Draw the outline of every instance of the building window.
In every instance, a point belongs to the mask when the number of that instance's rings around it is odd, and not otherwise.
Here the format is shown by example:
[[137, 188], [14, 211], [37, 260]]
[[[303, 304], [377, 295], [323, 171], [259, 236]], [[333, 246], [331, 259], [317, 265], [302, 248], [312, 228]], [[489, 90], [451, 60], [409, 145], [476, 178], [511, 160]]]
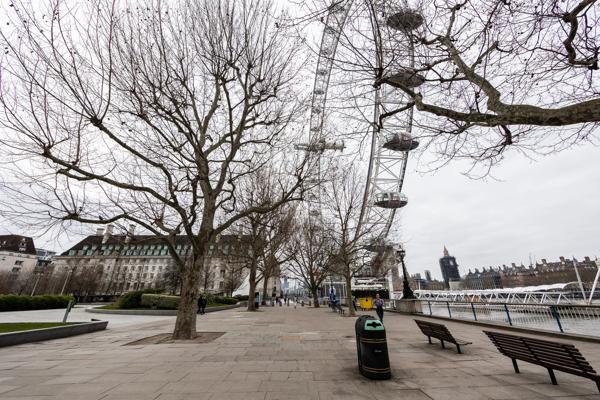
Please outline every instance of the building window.
[[14, 265], [18, 265], [19, 266], [23, 265], [23, 261], [22, 260], [19, 260], [15, 261]]

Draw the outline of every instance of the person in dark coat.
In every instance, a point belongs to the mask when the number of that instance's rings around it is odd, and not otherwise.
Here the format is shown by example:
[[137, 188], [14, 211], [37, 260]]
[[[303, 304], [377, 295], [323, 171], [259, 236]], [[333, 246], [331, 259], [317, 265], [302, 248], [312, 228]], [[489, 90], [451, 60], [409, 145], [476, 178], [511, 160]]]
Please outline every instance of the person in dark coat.
[[380, 296], [378, 292], [374, 301], [374, 304], [376, 308], [376, 312], [378, 316], [380, 321], [383, 323], [384, 311], [385, 302]]
[[198, 299], [198, 313], [202, 315], [203, 314], [205, 314], [205, 310], [207, 303], [207, 299], [201, 294]]

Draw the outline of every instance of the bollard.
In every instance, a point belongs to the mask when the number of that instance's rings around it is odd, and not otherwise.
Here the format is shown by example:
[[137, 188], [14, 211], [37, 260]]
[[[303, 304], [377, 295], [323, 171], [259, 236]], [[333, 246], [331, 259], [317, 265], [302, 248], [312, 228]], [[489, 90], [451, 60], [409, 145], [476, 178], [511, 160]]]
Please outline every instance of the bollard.
[[477, 318], [475, 308], [473, 303], [471, 301], [470, 305], [471, 303], [472, 314], [473, 312], [474, 321], [477, 321]]
[[507, 317], [510, 327], [511, 326], [513, 325], [512, 322], [507, 304], [503, 304]]
[[66, 308], [64, 316], [62, 322], [65, 323], [66, 323], [68, 316], [69, 313], [74, 304], [74, 302], [73, 300], [69, 300], [69, 302], [67, 308]]
[[565, 333], [564, 332], [560, 319], [560, 315], [559, 312], [555, 306], [553, 305], [550, 306], [551, 314], [553, 315], [557, 322], [559, 329], [561, 333]]

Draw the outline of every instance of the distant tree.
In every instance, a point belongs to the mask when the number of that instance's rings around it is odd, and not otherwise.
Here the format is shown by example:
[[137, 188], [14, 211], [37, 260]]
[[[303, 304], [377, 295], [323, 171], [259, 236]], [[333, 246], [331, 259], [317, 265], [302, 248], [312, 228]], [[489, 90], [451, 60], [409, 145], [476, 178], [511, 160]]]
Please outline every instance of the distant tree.
[[290, 261], [288, 264], [288, 270], [291, 274], [299, 279], [302, 284], [311, 294], [314, 300], [313, 303], [315, 308], [319, 308], [319, 303], [317, 300], [319, 296], [319, 289], [323, 283], [331, 273], [332, 265], [332, 243], [328, 235], [323, 232], [320, 226], [316, 226], [307, 218], [297, 224], [292, 237], [286, 249], [289, 254]]
[[[325, 232], [331, 242], [331, 272], [343, 278], [348, 292], [347, 303], [350, 316], [354, 316], [355, 312], [352, 302], [351, 290], [353, 278], [362, 271], [366, 265], [365, 259], [372, 256], [365, 249], [364, 245], [379, 232], [378, 223], [360, 224], [360, 216], [364, 187], [361, 180], [356, 178], [361, 175], [353, 166], [347, 168], [339, 170], [335, 176], [327, 181], [324, 202], [328, 228]], [[372, 221], [377, 222], [375, 216]]]

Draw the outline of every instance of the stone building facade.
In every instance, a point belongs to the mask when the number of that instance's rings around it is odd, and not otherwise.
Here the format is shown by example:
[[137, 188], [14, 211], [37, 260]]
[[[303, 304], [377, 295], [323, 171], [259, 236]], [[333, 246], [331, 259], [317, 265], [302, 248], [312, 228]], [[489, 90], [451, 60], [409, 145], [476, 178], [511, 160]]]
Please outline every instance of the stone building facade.
[[33, 239], [29, 237], [17, 235], [0, 235], [0, 272], [15, 274], [21, 274], [31, 272], [35, 267], [38, 259]]
[[[493, 267], [483, 268], [481, 273], [477, 267], [474, 272], [470, 270], [462, 279], [463, 288], [476, 290], [487, 289], [520, 287], [544, 285], [556, 283], [567, 283], [577, 281], [577, 276], [574, 265], [574, 260], [560, 257], [559, 261], [553, 262], [549, 262], [545, 259], [541, 259], [541, 263], [536, 263], [529, 266], [517, 265], [514, 263], [510, 266]], [[598, 270], [598, 267], [595, 262], [586, 256], [583, 260], [576, 261], [577, 267], [581, 280], [586, 286], [590, 286], [594, 279]]]
[[[67, 274], [65, 292], [75, 292], [82, 295], [119, 295], [130, 291], [153, 288], [165, 289], [173, 293], [179, 293], [180, 277], [168, 248], [160, 237], [153, 235], [135, 235], [132, 226], [126, 235], [114, 235], [112, 226], [108, 225], [106, 229], [98, 228], [96, 235], [88, 236], [71, 248], [55, 258], [56, 269], [60, 269]], [[246, 266], [248, 253], [250, 249], [248, 237], [241, 235], [220, 235], [214, 243], [209, 245], [209, 257], [200, 278], [199, 289], [206, 292], [225, 295], [231, 293], [241, 284], [248, 272]], [[180, 257], [191, 256], [191, 245], [185, 235], [175, 236], [175, 248]], [[267, 283], [271, 287], [278, 284], [278, 277]]]

